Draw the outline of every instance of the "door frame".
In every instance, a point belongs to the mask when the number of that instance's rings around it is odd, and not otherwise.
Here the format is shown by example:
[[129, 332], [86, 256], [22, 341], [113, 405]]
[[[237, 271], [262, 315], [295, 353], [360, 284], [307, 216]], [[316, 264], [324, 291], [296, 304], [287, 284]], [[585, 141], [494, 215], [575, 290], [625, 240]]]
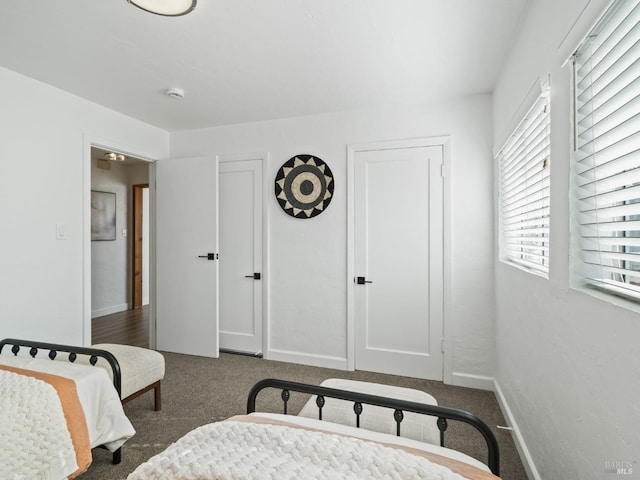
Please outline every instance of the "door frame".
[[82, 193], [82, 270], [83, 274], [82, 287], [82, 345], [89, 346], [92, 342], [91, 280], [92, 276], [91, 265], [91, 153], [92, 147], [108, 150], [114, 150], [129, 156], [148, 162], [149, 166], [150, 229], [149, 234], [149, 287], [150, 291], [149, 332], [149, 340], [150, 348], [155, 348], [155, 224], [154, 220], [155, 214], [155, 191], [153, 187], [155, 178], [154, 163], [157, 159], [143, 153], [138, 153], [132, 148], [117, 141], [99, 138], [86, 133], [83, 136], [82, 175], [83, 188]]
[[[252, 160], [260, 160], [262, 163], [262, 224], [262, 276], [261, 281], [262, 293], [262, 357], [268, 360], [270, 355], [269, 334], [270, 317], [269, 302], [269, 283], [270, 259], [269, 255], [270, 247], [269, 243], [270, 235], [269, 210], [267, 202], [268, 196], [267, 192], [273, 191], [273, 187], [269, 176], [270, 156], [268, 152], [251, 152], [247, 153], [238, 153], [220, 154], [216, 155], [216, 161], [218, 165], [222, 162], [228, 162]], [[219, 210], [217, 213], [219, 219]]]
[[[145, 188], [149, 189], [149, 183], [137, 184], [132, 185], [132, 219], [131, 230], [132, 238], [131, 261], [132, 274], [131, 281], [131, 305], [133, 309], [143, 307], [143, 302], [142, 291], [143, 287], [142, 266], [143, 261], [142, 254], [142, 247], [143, 241], [142, 234], [144, 217], [143, 204], [143, 192]], [[139, 270], [141, 274], [138, 280], [136, 274]]]
[[355, 370], [355, 286], [354, 282], [355, 272], [355, 157], [357, 152], [424, 147], [440, 146], [443, 150], [443, 238], [444, 242], [443, 255], [443, 345], [444, 349], [443, 358], [443, 382], [449, 384], [453, 383], [453, 357], [452, 340], [453, 328], [450, 320], [451, 310], [451, 254], [450, 250], [451, 230], [451, 188], [448, 173], [450, 169], [451, 155], [451, 136], [443, 136], [383, 141], [347, 145], [347, 286], [347, 370]]

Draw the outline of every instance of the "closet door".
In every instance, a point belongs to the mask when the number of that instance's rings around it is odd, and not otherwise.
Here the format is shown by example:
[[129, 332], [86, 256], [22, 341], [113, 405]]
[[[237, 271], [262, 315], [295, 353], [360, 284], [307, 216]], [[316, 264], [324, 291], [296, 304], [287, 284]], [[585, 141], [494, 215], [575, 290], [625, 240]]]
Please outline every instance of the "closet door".
[[422, 146], [407, 148], [391, 148], [356, 152], [354, 158], [354, 190], [355, 210], [354, 255], [355, 365], [356, 369], [438, 380], [443, 378], [443, 232], [443, 180], [442, 175], [443, 155], [442, 146]]
[[219, 158], [219, 216], [220, 274], [219, 278], [220, 292], [220, 349], [251, 354], [263, 354], [263, 328], [262, 297], [264, 278], [262, 255], [263, 218], [262, 185], [262, 158], [252, 158], [227, 160], [224, 156]]

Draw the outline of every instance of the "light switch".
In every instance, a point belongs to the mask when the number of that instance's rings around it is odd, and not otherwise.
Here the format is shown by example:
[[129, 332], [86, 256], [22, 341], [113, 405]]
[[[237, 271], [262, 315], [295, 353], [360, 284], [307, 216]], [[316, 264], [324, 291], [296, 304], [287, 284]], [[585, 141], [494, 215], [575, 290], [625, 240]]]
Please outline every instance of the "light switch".
[[71, 237], [69, 231], [68, 225], [66, 224], [56, 224], [56, 239], [59, 240], [65, 240], [70, 238]]
[[122, 236], [123, 238], [127, 237], [127, 230], [128, 229], [124, 228], [122, 230]]

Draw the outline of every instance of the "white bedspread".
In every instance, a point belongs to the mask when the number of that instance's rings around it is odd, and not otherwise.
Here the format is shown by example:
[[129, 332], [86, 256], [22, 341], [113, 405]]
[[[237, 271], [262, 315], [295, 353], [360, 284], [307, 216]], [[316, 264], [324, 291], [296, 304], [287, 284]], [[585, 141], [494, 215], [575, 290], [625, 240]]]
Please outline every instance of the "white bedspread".
[[49, 384], [40, 380], [8, 371], [0, 370], [0, 387], [3, 393], [0, 399], [0, 463], [0, 479], [65, 478], [79, 469], [73, 444], [56, 390]]
[[186, 435], [163, 452], [141, 465], [129, 476], [127, 480], [151, 480], [170, 479], [190, 480], [203, 479], [360, 479], [367, 478], [441, 480], [463, 480], [462, 476], [454, 473], [447, 468], [433, 463], [425, 458], [403, 451], [359, 439], [283, 426], [231, 421], [226, 421], [202, 426]]
[[[125, 443], [127, 439], [135, 435], [135, 430], [124, 413], [121, 402], [106, 371], [101, 368], [78, 365], [67, 362], [36, 358], [1, 355], [0, 360], [1, 365], [51, 374], [71, 379], [75, 382], [78, 396], [85, 416], [91, 448], [104, 444], [110, 451], [114, 451]], [[3, 443], [0, 447], [0, 466], [6, 462], [5, 456], [10, 456], [16, 444], [15, 438], [5, 438], [16, 436], [15, 431], [10, 434], [4, 434]], [[0, 398], [2, 402], [9, 401], [9, 396], [5, 393], [11, 390], [11, 386], [0, 385]], [[34, 478], [29, 476], [20, 477], [14, 469], [11, 476], [5, 477], [0, 472], [0, 478]], [[0, 419], [0, 433], [4, 429], [1, 423], [4, 419], [5, 407], [8, 411], [9, 406], [3, 404], [3, 415]], [[36, 449], [33, 454], [34, 459], [43, 454]], [[43, 408], [49, 408], [48, 402], [44, 402]], [[54, 476], [41, 478], [60, 478]]]
[[299, 426], [330, 433], [339, 434], [390, 445], [394, 445], [436, 454], [457, 461], [465, 463], [484, 471], [490, 472], [488, 466], [476, 459], [459, 451], [433, 444], [415, 440], [410, 438], [400, 437], [383, 433], [332, 422], [305, 417], [262, 412], [255, 412], [248, 416], [282, 421]]
[[4, 355], [0, 357], [0, 364], [7, 365], [28, 370], [33, 370], [69, 378], [75, 381], [79, 398], [84, 410], [90, 437], [92, 449], [103, 444], [112, 452], [124, 444], [126, 440], [134, 435], [135, 431], [129, 420], [124, 413], [121, 402], [106, 371], [101, 368], [73, 364], [65, 361], [53, 361], [46, 359], [19, 357], [6, 357]]

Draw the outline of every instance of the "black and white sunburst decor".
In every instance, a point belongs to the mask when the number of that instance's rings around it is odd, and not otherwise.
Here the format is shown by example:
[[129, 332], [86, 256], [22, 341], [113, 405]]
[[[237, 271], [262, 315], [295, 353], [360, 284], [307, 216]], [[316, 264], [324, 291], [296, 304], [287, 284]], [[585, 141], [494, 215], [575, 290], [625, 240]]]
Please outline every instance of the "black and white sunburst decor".
[[310, 155], [297, 155], [288, 160], [278, 171], [275, 181], [275, 195], [282, 209], [291, 216], [304, 219], [316, 216], [323, 212], [332, 200], [334, 188], [334, 183], [332, 173], [326, 163], [317, 157]]

